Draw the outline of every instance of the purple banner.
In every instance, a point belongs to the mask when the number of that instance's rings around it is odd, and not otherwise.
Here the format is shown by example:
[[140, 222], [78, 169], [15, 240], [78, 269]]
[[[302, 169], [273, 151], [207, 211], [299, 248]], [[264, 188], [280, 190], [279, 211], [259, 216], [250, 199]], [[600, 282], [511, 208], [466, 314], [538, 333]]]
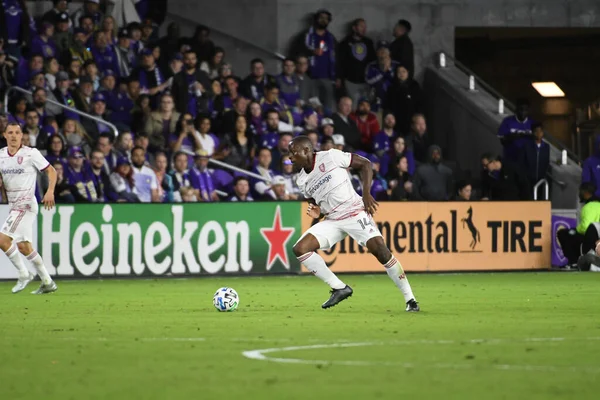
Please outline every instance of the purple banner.
[[558, 241], [557, 236], [557, 232], [562, 229], [576, 229], [577, 222], [575, 218], [559, 216], [552, 215], [552, 257], [551, 255], [552, 266], [562, 266], [567, 264], [568, 262], [567, 258], [564, 255], [561, 247]]

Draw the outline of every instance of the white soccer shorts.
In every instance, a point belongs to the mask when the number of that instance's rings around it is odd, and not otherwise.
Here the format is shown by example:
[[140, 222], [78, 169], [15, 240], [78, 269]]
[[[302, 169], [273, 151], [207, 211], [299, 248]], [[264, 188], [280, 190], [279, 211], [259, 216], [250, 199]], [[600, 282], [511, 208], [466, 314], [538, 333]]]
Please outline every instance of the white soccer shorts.
[[32, 243], [33, 239], [33, 228], [36, 218], [36, 214], [28, 211], [15, 209], [10, 211], [9, 214], [0, 232], [12, 238], [16, 243], [23, 242], [28, 242]]
[[318, 240], [320, 250], [330, 249], [334, 245], [349, 235], [360, 245], [364, 247], [369, 240], [375, 237], [382, 236], [377, 226], [372, 217], [363, 210], [358, 215], [341, 220], [324, 220], [314, 225], [306, 231], [298, 241], [302, 240], [307, 234], [312, 234]]

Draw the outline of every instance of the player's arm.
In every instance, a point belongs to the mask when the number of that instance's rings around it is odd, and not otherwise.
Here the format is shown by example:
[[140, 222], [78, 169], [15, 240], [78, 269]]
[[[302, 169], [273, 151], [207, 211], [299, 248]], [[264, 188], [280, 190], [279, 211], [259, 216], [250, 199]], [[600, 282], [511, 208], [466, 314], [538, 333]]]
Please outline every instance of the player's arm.
[[312, 218], [316, 219], [320, 219], [325, 215], [321, 213], [321, 211], [320, 207], [316, 204], [316, 201], [312, 198], [308, 198], [307, 200], [309, 204], [307, 209], [306, 214]]
[[379, 205], [371, 195], [370, 192], [372, 184], [373, 171], [371, 163], [369, 160], [357, 154], [353, 153], [351, 158], [350, 167], [359, 172], [363, 195], [363, 202], [365, 207], [365, 211], [371, 215], [375, 214]]
[[48, 178], [49, 183], [48, 188], [42, 200], [42, 202], [46, 209], [52, 209], [55, 204], [54, 194], [55, 188], [57, 181], [57, 174], [55, 169], [52, 165], [48, 165], [44, 171]]

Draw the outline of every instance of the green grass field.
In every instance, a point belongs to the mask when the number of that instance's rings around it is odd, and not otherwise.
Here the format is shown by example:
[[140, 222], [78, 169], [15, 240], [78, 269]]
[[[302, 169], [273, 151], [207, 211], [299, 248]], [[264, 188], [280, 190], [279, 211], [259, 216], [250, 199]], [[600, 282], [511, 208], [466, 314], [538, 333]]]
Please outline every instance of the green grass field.
[[[0, 282], [0, 399], [202, 399], [220, 396], [230, 399], [437, 399], [597, 399], [600, 388], [600, 273], [512, 273], [508, 274], [417, 275], [409, 276], [423, 311], [415, 314], [406, 313], [401, 295], [386, 275], [342, 277], [355, 291], [354, 296], [331, 310], [322, 310], [319, 305], [329, 296], [325, 285], [313, 276], [291, 277], [83, 281], [60, 281], [58, 293], [35, 297], [28, 292], [38, 287], [32, 284], [26, 293], [10, 295], [13, 282]], [[221, 285], [236, 288], [241, 299], [239, 311], [221, 314], [212, 307], [212, 295]], [[243, 351], [253, 357], [272, 358], [264, 361], [245, 357]], [[268, 353], [251, 351], [276, 348]]]

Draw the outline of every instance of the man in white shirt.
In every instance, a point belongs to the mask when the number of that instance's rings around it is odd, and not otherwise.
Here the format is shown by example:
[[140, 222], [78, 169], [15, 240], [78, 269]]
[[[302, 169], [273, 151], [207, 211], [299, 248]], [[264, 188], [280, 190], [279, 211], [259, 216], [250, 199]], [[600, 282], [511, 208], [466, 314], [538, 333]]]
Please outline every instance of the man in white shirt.
[[158, 181], [156, 175], [152, 169], [145, 165], [146, 161], [146, 157], [145, 150], [141, 147], [137, 146], [132, 149], [131, 158], [133, 166], [135, 186], [140, 201], [148, 203], [153, 202], [160, 202], [160, 197], [158, 191]]
[[10, 208], [9, 215], [0, 231], [0, 247], [20, 273], [17, 283], [11, 291], [17, 293], [23, 290], [36, 277], [24, 265], [19, 253], [23, 254], [34, 266], [42, 281], [41, 286], [32, 294], [43, 294], [57, 291], [57, 286], [48, 273], [41, 256], [32, 248], [33, 227], [38, 211], [38, 206], [35, 194], [38, 171], [45, 171], [49, 182], [47, 191], [43, 197], [42, 202], [48, 210], [54, 206], [54, 191], [57, 179], [56, 171], [41, 154], [38, 150], [22, 145], [22, 132], [19, 124], [9, 123], [3, 133], [8, 145], [0, 150], [0, 172], [2, 176], [2, 186], [3, 198], [7, 198]]
[[[309, 137], [299, 136], [290, 143], [290, 156], [294, 167], [294, 171], [298, 173], [296, 181], [301, 192], [310, 202], [307, 213], [313, 219], [320, 219], [325, 215], [326, 219], [311, 226], [294, 245], [293, 250], [299, 261], [332, 288], [330, 299], [323, 303], [322, 308], [333, 307], [353, 294], [353, 290], [339, 279], [327, 266], [322, 257], [315, 251], [329, 249], [349, 235], [358, 243], [368, 249], [384, 267], [388, 275], [404, 295], [407, 312], [417, 312], [419, 308], [402, 267], [387, 247], [373, 217], [379, 205], [370, 194], [373, 173], [370, 161], [362, 156], [333, 149], [326, 152], [315, 152]], [[363, 192], [362, 199], [354, 189], [348, 174], [348, 167], [359, 171]]]

